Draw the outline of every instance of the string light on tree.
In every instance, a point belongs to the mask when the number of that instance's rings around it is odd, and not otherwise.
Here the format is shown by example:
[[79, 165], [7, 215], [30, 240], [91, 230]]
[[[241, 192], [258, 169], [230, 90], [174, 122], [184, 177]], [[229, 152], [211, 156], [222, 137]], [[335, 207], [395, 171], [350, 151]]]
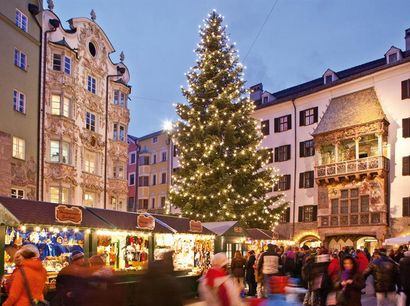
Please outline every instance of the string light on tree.
[[195, 51], [197, 55], [196, 65], [186, 73], [187, 86], [180, 88], [188, 103], [176, 105], [176, 111], [179, 117], [174, 126], [173, 133], [173, 142], [178, 148], [180, 166], [174, 175], [169, 199], [172, 204], [180, 208], [184, 215], [204, 221], [219, 221], [239, 219], [251, 227], [274, 228], [287, 205], [282, 194], [273, 196], [269, 195], [279, 178], [277, 171], [267, 166], [269, 162], [269, 152], [261, 148], [262, 134], [260, 130], [260, 122], [251, 116], [255, 106], [248, 96], [243, 75], [244, 66], [240, 64], [236, 48], [229, 40], [221, 15], [212, 10], [199, 31], [201, 39]]

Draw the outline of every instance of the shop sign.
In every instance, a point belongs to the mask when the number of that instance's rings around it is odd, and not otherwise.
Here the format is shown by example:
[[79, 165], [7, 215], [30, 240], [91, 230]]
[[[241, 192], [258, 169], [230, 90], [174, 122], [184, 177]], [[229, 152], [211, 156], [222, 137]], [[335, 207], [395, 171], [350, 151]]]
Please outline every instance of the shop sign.
[[242, 233], [243, 231], [242, 227], [236, 226], [235, 226], [233, 230], [234, 230], [235, 233]]
[[64, 205], [58, 205], [55, 209], [55, 217], [56, 221], [60, 223], [64, 223], [81, 224], [82, 222], [82, 212], [81, 208], [77, 207], [68, 207]]
[[153, 216], [140, 214], [137, 218], [137, 227], [143, 229], [154, 230], [155, 226], [155, 219]]
[[199, 221], [190, 220], [190, 230], [188, 231], [193, 232], [202, 233], [203, 230], [202, 223]]

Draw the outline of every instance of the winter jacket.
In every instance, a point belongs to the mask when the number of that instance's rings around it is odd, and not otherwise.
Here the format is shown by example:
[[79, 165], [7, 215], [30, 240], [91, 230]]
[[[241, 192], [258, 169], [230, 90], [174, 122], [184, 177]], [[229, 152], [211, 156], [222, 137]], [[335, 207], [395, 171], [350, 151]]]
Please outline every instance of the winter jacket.
[[335, 289], [338, 290], [343, 290], [343, 293], [344, 296], [346, 301], [347, 301], [349, 306], [361, 306], [361, 290], [366, 287], [365, 281], [361, 273], [357, 273], [349, 277], [353, 282], [351, 282], [353, 283], [348, 285], [343, 289], [343, 287], [341, 284], [341, 275], [339, 272], [337, 280], [335, 283]]
[[[26, 275], [27, 279], [28, 285], [30, 289], [33, 299], [40, 301], [44, 300], [43, 292], [44, 290], [47, 277], [47, 273], [39, 259], [24, 259], [21, 265]], [[17, 270], [13, 276], [13, 280], [11, 284], [8, 298], [2, 306], [31, 306], [26, 288], [24, 284], [21, 268], [17, 268]]]
[[398, 265], [394, 261], [390, 259], [386, 256], [382, 256], [376, 259], [369, 263], [368, 268], [362, 273], [366, 279], [372, 273], [374, 280], [374, 287], [376, 292], [391, 292], [396, 291], [396, 284], [399, 288], [399, 280]]
[[258, 269], [260, 273], [262, 273], [266, 275], [270, 275], [279, 273], [281, 263], [280, 256], [273, 250], [269, 250], [261, 254], [258, 264]]
[[210, 268], [205, 276], [201, 278], [198, 290], [202, 299], [206, 302], [206, 305], [211, 306], [239, 306], [243, 305], [243, 304], [240, 298], [240, 293], [237, 286], [234, 281], [225, 271], [221, 269], [216, 267]]
[[243, 258], [238, 258], [240, 259], [234, 258], [233, 257], [231, 264], [231, 268], [233, 276], [237, 278], [243, 278], [245, 275], [245, 268], [246, 260]]
[[357, 255], [356, 260], [358, 267], [358, 271], [359, 273], [363, 273], [366, 269], [368, 266], [369, 262], [366, 256], [363, 252], [358, 252]]
[[330, 263], [328, 267], [328, 274], [330, 278], [332, 281], [336, 279], [340, 271], [340, 263], [339, 258], [333, 258]]
[[250, 255], [247, 261], [245, 266], [246, 274], [246, 281], [249, 282], [254, 282], [255, 280], [255, 272], [254, 267], [256, 260], [256, 256], [254, 255]]
[[401, 287], [404, 292], [409, 293], [410, 291], [410, 251], [406, 251], [408, 252], [405, 252], [405, 257], [402, 258], [399, 263]]

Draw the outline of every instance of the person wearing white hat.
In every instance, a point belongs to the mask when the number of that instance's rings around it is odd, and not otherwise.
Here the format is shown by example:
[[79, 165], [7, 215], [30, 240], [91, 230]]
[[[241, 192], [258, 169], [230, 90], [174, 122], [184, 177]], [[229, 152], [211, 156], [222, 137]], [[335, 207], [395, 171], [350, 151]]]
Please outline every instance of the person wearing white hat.
[[235, 286], [234, 280], [230, 277], [228, 271], [227, 273], [228, 260], [225, 253], [216, 253], [211, 260], [211, 267], [205, 276], [200, 279], [199, 291], [201, 298], [205, 300], [207, 306], [239, 306], [243, 305], [240, 297], [240, 293], [237, 286]]

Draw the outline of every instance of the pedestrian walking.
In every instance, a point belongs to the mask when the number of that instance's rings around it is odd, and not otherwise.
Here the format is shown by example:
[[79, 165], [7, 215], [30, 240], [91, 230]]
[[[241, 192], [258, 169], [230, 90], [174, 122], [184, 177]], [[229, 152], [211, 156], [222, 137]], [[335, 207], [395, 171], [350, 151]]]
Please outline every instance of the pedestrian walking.
[[377, 302], [377, 306], [392, 306], [396, 305], [396, 291], [399, 287], [399, 280], [398, 265], [386, 255], [386, 249], [379, 249], [374, 252], [374, 258], [372, 262], [370, 262], [368, 267], [363, 274], [366, 279], [369, 275], [373, 276]]
[[365, 286], [365, 282], [363, 277], [359, 270], [358, 264], [352, 256], [348, 255], [343, 258], [341, 270], [338, 276], [338, 278], [334, 285], [336, 292], [336, 306], [343, 306], [347, 305], [352, 306], [361, 306], [361, 291]]
[[199, 291], [201, 298], [205, 301], [207, 306], [242, 306], [243, 304], [240, 297], [240, 293], [235, 283], [234, 279], [230, 277], [227, 266], [228, 264], [228, 259], [224, 253], [216, 253], [211, 261], [211, 268], [207, 272], [205, 276], [201, 278], [199, 286]]
[[256, 262], [256, 259], [255, 252], [252, 250], [248, 252], [248, 259], [247, 259], [245, 267], [246, 271], [245, 279], [249, 289], [248, 291], [248, 295], [251, 296], [255, 296], [257, 287], [255, 276], [255, 271], [254, 267]]
[[43, 294], [47, 278], [47, 273], [41, 262], [38, 249], [33, 245], [29, 244], [24, 246], [15, 254], [16, 258], [16, 269], [12, 277], [8, 297], [3, 306], [17, 306], [40, 305], [45, 305], [44, 294]]
[[232, 274], [234, 278], [239, 286], [239, 288], [243, 289], [244, 287], [245, 268], [246, 260], [242, 255], [240, 251], [236, 251], [234, 257], [231, 262], [231, 268]]
[[264, 296], [263, 277], [263, 273], [259, 271], [258, 266], [260, 258], [262, 254], [263, 253], [259, 253], [256, 258], [256, 261], [254, 267], [255, 274], [255, 278], [257, 285], [257, 290], [256, 288], [258, 298], [262, 298]]
[[405, 304], [406, 306], [410, 306], [410, 251], [406, 251], [405, 253], [404, 251], [404, 257], [401, 258], [399, 264], [400, 278], [400, 282], [402, 293], [403, 294], [405, 294], [405, 300], [406, 300]]
[[364, 252], [360, 250], [357, 250], [356, 253], [356, 260], [358, 268], [358, 272], [361, 273], [363, 273], [366, 269], [368, 266], [369, 262]]
[[263, 274], [264, 282], [264, 289], [266, 298], [271, 292], [270, 283], [272, 276], [279, 275], [279, 273], [281, 266], [280, 256], [276, 253], [276, 246], [272, 244], [268, 244], [268, 248], [266, 252], [262, 253], [258, 263], [258, 272]]
[[289, 246], [286, 251], [283, 255], [282, 257], [283, 269], [283, 273], [292, 277], [296, 276], [295, 275], [296, 263], [296, 254], [293, 250], [292, 247]]

